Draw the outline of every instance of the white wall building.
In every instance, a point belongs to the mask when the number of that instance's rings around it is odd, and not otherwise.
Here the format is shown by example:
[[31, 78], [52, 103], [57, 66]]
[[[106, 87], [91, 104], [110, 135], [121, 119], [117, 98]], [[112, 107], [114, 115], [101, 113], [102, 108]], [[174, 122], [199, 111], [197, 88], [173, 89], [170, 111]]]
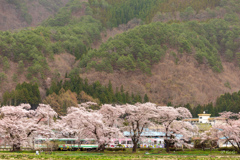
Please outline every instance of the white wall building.
[[211, 114], [205, 114], [205, 112], [202, 113], [204, 114], [198, 114], [198, 118], [194, 118], [184, 119], [184, 121], [187, 121], [193, 124], [197, 124], [202, 123], [207, 124], [214, 125], [218, 123], [223, 123], [224, 121], [224, 119], [219, 117], [211, 117], [210, 118]]

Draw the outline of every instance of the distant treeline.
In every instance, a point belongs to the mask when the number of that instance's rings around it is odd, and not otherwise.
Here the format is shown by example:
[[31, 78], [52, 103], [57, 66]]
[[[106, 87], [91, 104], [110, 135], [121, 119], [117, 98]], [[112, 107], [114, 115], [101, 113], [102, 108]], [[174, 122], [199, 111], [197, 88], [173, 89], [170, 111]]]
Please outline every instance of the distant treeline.
[[51, 86], [47, 91], [47, 95], [49, 95], [53, 93], [59, 94], [59, 92], [62, 88], [65, 90], [69, 90], [78, 94], [76, 95], [78, 95], [83, 91], [88, 95], [89, 95], [95, 99], [96, 98], [100, 100], [98, 101], [102, 104], [111, 103], [123, 104], [128, 103], [133, 104], [139, 102], [148, 102], [148, 98], [146, 94], [144, 101], [142, 98], [139, 94], [135, 95], [126, 91], [124, 91], [124, 85], [119, 88], [117, 87], [114, 93], [112, 85], [110, 80], [107, 86], [103, 86], [99, 81], [97, 81], [91, 84], [88, 83], [88, 79], [83, 79], [78, 76], [69, 76], [71, 77], [67, 80], [58, 82], [53, 82]]
[[198, 117], [198, 114], [200, 114], [204, 111], [209, 114], [211, 114], [212, 117], [219, 116], [219, 113], [226, 111], [230, 111], [235, 113], [239, 113], [240, 111], [240, 90], [239, 92], [235, 92], [231, 94], [230, 93], [226, 93], [217, 98], [215, 106], [213, 103], [211, 103], [204, 105], [200, 105], [193, 107], [189, 106], [191, 105], [189, 104], [184, 105], [184, 107], [188, 108], [194, 117]]
[[110, 80], [107, 86], [103, 86], [98, 80], [92, 84], [88, 84], [88, 79], [83, 79], [78, 76], [70, 76], [69, 78], [65, 78], [65, 81], [58, 81], [60, 82], [53, 81], [50, 88], [46, 92], [46, 98], [42, 100], [40, 94], [39, 88], [37, 84], [27, 83], [18, 84], [14, 90], [10, 92], [8, 91], [3, 94], [3, 98], [1, 105], [12, 105], [16, 106], [22, 103], [29, 103], [34, 110], [38, 105], [40, 103], [49, 103], [61, 116], [67, 112], [67, 108], [71, 106], [75, 106], [79, 103], [90, 101], [95, 102], [99, 104], [126, 104], [126, 103], [130, 104], [134, 104], [138, 102], [142, 103], [143, 102], [147, 102], [150, 100], [146, 94], [142, 98], [140, 94], [134, 94], [124, 90], [124, 88], [122, 85], [119, 89], [118, 86], [114, 91]]
[[[30, 103], [33, 109], [40, 103], [50, 103], [57, 112], [61, 115], [65, 114], [67, 110], [67, 107], [73, 106], [77, 106], [77, 104], [82, 102], [93, 101], [99, 104], [124, 104], [128, 103], [130, 104], [134, 104], [138, 102], [148, 102], [149, 100], [148, 96], [141, 97], [139, 94], [135, 94], [125, 91], [123, 86], [116, 88], [114, 93], [110, 80], [107, 86], [103, 86], [100, 82], [97, 81], [91, 84], [88, 83], [88, 79], [83, 79], [77, 76], [70, 76], [69, 78], [65, 78], [65, 81], [61, 81], [57, 82], [53, 81], [50, 88], [46, 92], [47, 97], [43, 101], [41, 98], [39, 88], [37, 84], [27, 83], [25, 82], [16, 86], [15, 90], [8, 92], [8, 91], [3, 94], [3, 99], [1, 105], [18, 105], [22, 103]], [[215, 106], [211, 103], [204, 105], [192, 106], [189, 104], [183, 105], [183, 107], [188, 108], [192, 114], [193, 117], [198, 117], [198, 115], [204, 111], [212, 116], [219, 116], [219, 113], [226, 111], [230, 111], [236, 113], [240, 112], [240, 91], [229, 94], [231, 93], [226, 93], [217, 98]], [[172, 106], [172, 104], [168, 102], [167, 106]]]
[[16, 106], [22, 103], [28, 103], [33, 107], [31, 108], [36, 108], [39, 104], [40, 103], [42, 102], [41, 98], [38, 84], [34, 83], [36, 84], [29, 83], [23, 82], [25, 83], [19, 84], [16, 86], [15, 90], [11, 91], [12, 92], [7, 91], [3, 94], [3, 98], [1, 105], [11, 105]]

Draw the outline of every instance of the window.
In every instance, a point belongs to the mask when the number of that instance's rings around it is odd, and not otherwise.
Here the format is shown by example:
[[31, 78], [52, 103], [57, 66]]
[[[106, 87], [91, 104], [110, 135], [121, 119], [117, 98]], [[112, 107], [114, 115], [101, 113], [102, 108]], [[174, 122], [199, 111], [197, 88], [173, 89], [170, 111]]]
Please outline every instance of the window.
[[127, 144], [132, 144], [132, 141], [127, 141]]
[[120, 142], [122, 143], [120, 144], [126, 144], [126, 141], [124, 140]]
[[199, 119], [202, 119], [202, 117], [199, 117]]
[[114, 144], [118, 145], [119, 143], [118, 139], [117, 141], [114, 141]]

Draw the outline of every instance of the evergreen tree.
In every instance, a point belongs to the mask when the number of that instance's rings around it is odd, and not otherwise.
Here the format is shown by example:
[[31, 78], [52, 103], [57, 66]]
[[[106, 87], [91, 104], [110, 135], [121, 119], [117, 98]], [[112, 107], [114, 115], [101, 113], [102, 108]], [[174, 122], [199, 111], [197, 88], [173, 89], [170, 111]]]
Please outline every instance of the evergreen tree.
[[146, 93], [144, 96], [144, 100], [145, 104], [147, 102], [149, 102], [149, 99]]

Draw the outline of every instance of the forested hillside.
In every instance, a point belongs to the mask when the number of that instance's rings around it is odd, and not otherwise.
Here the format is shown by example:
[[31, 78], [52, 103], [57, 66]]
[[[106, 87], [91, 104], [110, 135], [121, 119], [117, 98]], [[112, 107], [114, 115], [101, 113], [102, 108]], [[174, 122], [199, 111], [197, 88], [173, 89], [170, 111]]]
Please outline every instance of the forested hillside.
[[[45, 22], [46, 28], [45, 26], [41, 26], [34, 28], [27, 28], [23, 30], [16, 32], [4, 31], [0, 32], [0, 51], [1, 53], [0, 58], [2, 70], [1, 75], [3, 81], [8, 76], [4, 74], [6, 74], [10, 68], [10, 61], [18, 64], [17, 72], [20, 74], [24, 72], [27, 79], [36, 81], [37, 79], [34, 77], [45, 79], [48, 74], [50, 74], [50, 70], [48, 66], [47, 59], [54, 60], [54, 54], [64, 53], [67, 52], [75, 56], [76, 59], [78, 59], [84, 54], [86, 54], [88, 49], [92, 43], [100, 38], [101, 25], [100, 22], [90, 16], [85, 16], [81, 18], [76, 17], [71, 20], [70, 24], [66, 25], [57, 24], [53, 25], [53, 21], [57, 21], [61, 15], [68, 16], [75, 11], [76, 8], [80, 8], [86, 5], [78, 1], [74, 1], [70, 3], [64, 9], [64, 11], [69, 13], [69, 15], [65, 14], [61, 14], [62, 10], [56, 15], [55, 19], [50, 19]], [[56, 25], [60, 27], [51, 27]], [[58, 20], [62, 23], [66, 22]], [[65, 18], [69, 20], [69, 17]]]
[[116, 27], [121, 24], [127, 23], [129, 21], [134, 18], [138, 18], [143, 20], [144, 22], [148, 23], [152, 21], [152, 19], [157, 12], [170, 13], [174, 13], [184, 11], [186, 8], [191, 7], [195, 9], [197, 11], [203, 10], [207, 8], [213, 8], [220, 5], [221, 0], [210, 0], [212, 1], [206, 0], [180, 0], [182, 1], [174, 0], [150, 0], [152, 1], [144, 0], [89, 0], [90, 5], [93, 10], [94, 17], [98, 19], [100, 19], [104, 26], [109, 27]]
[[151, 74], [151, 67], [162, 59], [167, 52], [176, 57], [176, 64], [178, 63], [177, 54], [188, 54], [193, 56], [200, 64], [204, 63], [209, 65], [216, 72], [220, 72], [223, 70], [220, 57], [222, 57], [227, 61], [232, 62], [237, 59], [237, 65], [240, 65], [239, 53], [238, 52], [240, 44], [238, 40], [240, 32], [240, 26], [233, 26], [225, 20], [210, 20], [209, 22], [201, 23], [194, 21], [178, 24], [174, 23], [170, 24], [158, 23], [152, 23], [148, 25], [143, 25], [123, 34], [119, 35], [105, 43], [96, 51], [90, 51], [80, 62], [80, 67], [95, 68], [95, 70], [100, 71], [113, 72], [113, 70], [119, 70], [123, 69], [127, 71], [133, 71], [137, 69], [141, 69], [144, 72]]
[[17, 29], [26, 27], [31, 26], [35, 26], [39, 25], [42, 21], [46, 19], [50, 16], [53, 15], [58, 12], [59, 8], [63, 7], [69, 0], [17, 0], [1, 0], [0, 3], [0, 30], [4, 30]]
[[[21, 93], [26, 91], [17, 86], [24, 84], [24, 88], [28, 88], [24, 82], [39, 86], [39, 94], [41, 98], [38, 102], [54, 103], [61, 114], [65, 114], [67, 106], [76, 104], [87, 99], [100, 103], [130, 103], [148, 101], [164, 105], [170, 102], [174, 105], [184, 105], [188, 103], [192, 106], [202, 105], [216, 101], [218, 96], [227, 92], [236, 92], [240, 90], [239, 80], [240, 76], [240, 0], [150, 0], [63, 0], [59, 1], [41, 0], [34, 1], [28, 0], [5, 0], [0, 3], [3, 9], [0, 13], [0, 29], [5, 31], [0, 31], [0, 97], [2, 104], [18, 104], [22, 102], [30, 102], [34, 107], [31, 96], [21, 97]], [[19, 30], [6, 30], [22, 28], [22, 27], [33, 26]], [[74, 87], [79, 84], [80, 89]], [[15, 18], [16, 22], [10, 20]], [[109, 82], [112, 83], [109, 89]], [[112, 37], [105, 41], [107, 37]]]

